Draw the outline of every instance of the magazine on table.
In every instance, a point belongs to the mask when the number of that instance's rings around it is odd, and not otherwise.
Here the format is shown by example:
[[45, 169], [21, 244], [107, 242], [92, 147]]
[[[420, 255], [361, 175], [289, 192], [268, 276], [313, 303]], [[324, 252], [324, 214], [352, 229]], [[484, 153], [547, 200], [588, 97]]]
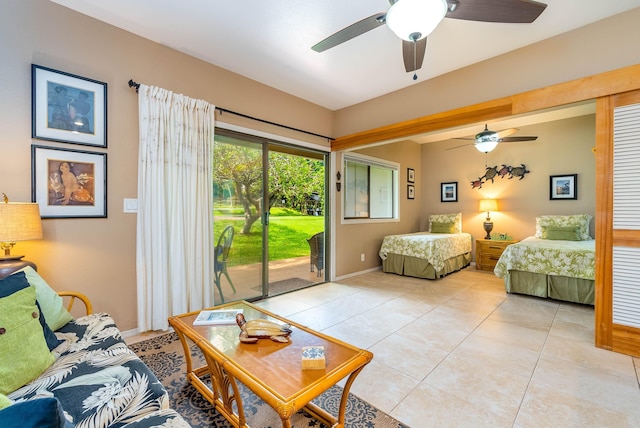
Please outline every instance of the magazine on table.
[[236, 324], [236, 315], [243, 312], [242, 309], [220, 309], [216, 310], [202, 310], [194, 321], [192, 325], [204, 325], [227, 324]]

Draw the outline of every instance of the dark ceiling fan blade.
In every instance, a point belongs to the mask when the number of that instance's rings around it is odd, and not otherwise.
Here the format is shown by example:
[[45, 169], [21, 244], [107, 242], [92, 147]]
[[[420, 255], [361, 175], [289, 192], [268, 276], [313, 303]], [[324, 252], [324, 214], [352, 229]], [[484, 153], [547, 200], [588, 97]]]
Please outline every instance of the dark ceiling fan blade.
[[[426, 37], [415, 42], [403, 40], [402, 43], [402, 50], [405, 68], [406, 72], [416, 71], [422, 67], [423, 61], [425, 55], [427, 42], [427, 38]], [[415, 45], [415, 58], [414, 55], [414, 43]]]
[[533, 141], [537, 140], [538, 136], [521, 136], [517, 137], [507, 137], [500, 139], [500, 142], [520, 142]]
[[322, 52], [345, 42], [363, 34], [382, 25], [384, 25], [386, 21], [386, 12], [380, 12], [355, 23], [335, 33], [313, 46], [312, 49], [317, 52]]
[[[506, 23], [530, 23], [536, 20], [540, 14], [544, 11], [547, 6], [546, 4], [531, 0], [449, 0], [449, 11], [444, 15], [448, 18], [485, 22]], [[450, 11], [455, 4], [454, 10]]]

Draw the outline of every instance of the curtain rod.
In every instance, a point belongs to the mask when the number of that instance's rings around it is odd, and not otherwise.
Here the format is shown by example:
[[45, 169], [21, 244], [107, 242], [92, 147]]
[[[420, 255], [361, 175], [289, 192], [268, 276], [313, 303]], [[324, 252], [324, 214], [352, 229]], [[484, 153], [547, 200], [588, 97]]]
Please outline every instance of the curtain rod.
[[[227, 113], [231, 114], [252, 120], [272, 125], [291, 130], [326, 139], [330, 141], [336, 140], [334, 138], [315, 133], [284, 125], [262, 119], [251, 116], [241, 113], [218, 107], [214, 107], [221, 113]], [[139, 90], [140, 83], [133, 81], [131, 78], [128, 83], [130, 88], [135, 88], [137, 94]]]

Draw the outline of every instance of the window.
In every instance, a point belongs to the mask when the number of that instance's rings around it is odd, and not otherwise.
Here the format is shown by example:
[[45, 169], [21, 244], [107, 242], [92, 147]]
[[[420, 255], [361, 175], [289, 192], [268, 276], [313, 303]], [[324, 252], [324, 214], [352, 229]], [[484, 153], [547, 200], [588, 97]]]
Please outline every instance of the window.
[[343, 219], [347, 220], [366, 219], [375, 219], [394, 220], [398, 219], [398, 178], [399, 164], [360, 155], [350, 154], [344, 156], [344, 186]]

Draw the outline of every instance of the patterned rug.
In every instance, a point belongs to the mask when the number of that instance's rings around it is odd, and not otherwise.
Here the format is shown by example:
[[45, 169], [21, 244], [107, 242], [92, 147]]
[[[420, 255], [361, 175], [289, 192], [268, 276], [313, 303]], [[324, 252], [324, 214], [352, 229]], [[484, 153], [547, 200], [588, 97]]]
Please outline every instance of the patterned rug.
[[[171, 407], [179, 413], [195, 428], [229, 428], [233, 427], [185, 380], [185, 361], [181, 344], [175, 333], [168, 333], [129, 346], [153, 371], [168, 391]], [[347, 407], [346, 426], [356, 428], [408, 428], [381, 411], [350, 393]], [[275, 411], [240, 383], [241, 394], [248, 425], [253, 428], [275, 428], [283, 426]], [[342, 388], [338, 386], [334, 386], [316, 399], [313, 402], [333, 414], [337, 414]], [[297, 428], [307, 427], [329, 428], [304, 412], [300, 411], [291, 419], [292, 427]], [[199, 351], [194, 345], [191, 350], [194, 364], [201, 365], [203, 360]]]

